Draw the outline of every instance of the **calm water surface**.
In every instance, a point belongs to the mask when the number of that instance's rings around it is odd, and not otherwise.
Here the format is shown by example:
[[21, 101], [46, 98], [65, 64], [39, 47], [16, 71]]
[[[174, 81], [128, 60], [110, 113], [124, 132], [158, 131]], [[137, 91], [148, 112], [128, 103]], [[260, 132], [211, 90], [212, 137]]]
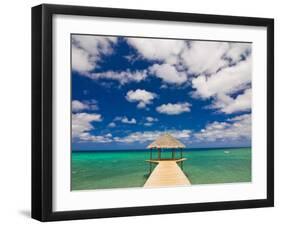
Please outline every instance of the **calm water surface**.
[[[131, 150], [119, 151], [85, 151], [81, 152], [75, 151], [72, 152], [72, 173], [71, 184], [72, 190], [97, 189], [113, 188], [142, 187], [149, 175], [149, 163], [145, 162], [150, 157], [150, 152], [145, 150], [139, 151]], [[219, 149], [188, 149], [183, 152], [183, 156], [188, 159], [184, 162], [183, 169], [190, 180], [192, 184], [207, 184], [222, 183], [247, 182], [251, 182], [251, 148], [223, 148]], [[163, 152], [162, 157], [171, 157], [171, 152]], [[157, 155], [155, 152], [154, 156], [156, 159]]]

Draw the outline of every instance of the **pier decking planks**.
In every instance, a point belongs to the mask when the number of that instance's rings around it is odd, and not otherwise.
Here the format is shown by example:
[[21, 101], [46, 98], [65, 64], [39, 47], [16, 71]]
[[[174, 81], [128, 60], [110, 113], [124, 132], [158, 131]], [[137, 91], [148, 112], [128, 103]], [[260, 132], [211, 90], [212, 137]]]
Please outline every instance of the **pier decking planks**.
[[[179, 162], [179, 160], [164, 160], [156, 161], [158, 160], [153, 160], [154, 164], [158, 162], [158, 164], [149, 177], [144, 185], [144, 187], [158, 187], [175, 186], [179, 186], [190, 185], [191, 184], [189, 180], [181, 169], [178, 165], [177, 162]], [[182, 161], [184, 160], [183, 158]]]

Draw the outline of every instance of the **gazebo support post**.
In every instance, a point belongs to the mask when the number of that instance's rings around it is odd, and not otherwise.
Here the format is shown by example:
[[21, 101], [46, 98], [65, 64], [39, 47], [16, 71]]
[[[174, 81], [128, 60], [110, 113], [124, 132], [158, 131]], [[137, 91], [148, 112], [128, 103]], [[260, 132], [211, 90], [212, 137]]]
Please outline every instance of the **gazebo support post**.
[[[152, 170], [152, 162], [150, 161], [150, 170], [149, 174], [151, 174]], [[152, 148], [150, 148], [150, 160], [153, 160], [152, 159]]]
[[[185, 148], [185, 145], [183, 144], [178, 140], [169, 134], [165, 133], [159, 137], [149, 145], [146, 147], [150, 149], [150, 162], [153, 163], [160, 163], [161, 159], [163, 161], [169, 161], [167, 160], [175, 161], [182, 169], [183, 167], [183, 161], [185, 160], [183, 157], [183, 148]], [[163, 160], [161, 157], [161, 153], [163, 149], [167, 149], [172, 152], [170, 153], [172, 154], [168, 153], [168, 156], [172, 156], [167, 158], [165, 154], [164, 153]], [[157, 151], [157, 156], [153, 158], [153, 155], [152, 150]], [[150, 170], [151, 172], [153, 168], [151, 165], [153, 164], [150, 164]], [[181, 164], [177, 163], [181, 162]], [[177, 152], [179, 151], [180, 153]]]
[[[182, 157], [180, 157], [182, 160], [183, 156], [183, 150], [182, 152], [183, 149], [181, 147], [180, 152], [180, 156]], [[181, 169], [183, 169], [183, 161], [181, 161]]]

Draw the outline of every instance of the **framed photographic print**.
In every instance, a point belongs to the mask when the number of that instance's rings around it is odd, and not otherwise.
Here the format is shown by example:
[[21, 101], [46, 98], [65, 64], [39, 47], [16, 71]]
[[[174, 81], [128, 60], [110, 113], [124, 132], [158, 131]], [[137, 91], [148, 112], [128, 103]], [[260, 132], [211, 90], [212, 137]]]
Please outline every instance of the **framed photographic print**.
[[48, 221], [171, 213], [261, 207], [274, 206], [274, 160], [274, 94], [274, 19], [151, 11], [42, 4], [32, 8], [32, 217], [41, 221]]

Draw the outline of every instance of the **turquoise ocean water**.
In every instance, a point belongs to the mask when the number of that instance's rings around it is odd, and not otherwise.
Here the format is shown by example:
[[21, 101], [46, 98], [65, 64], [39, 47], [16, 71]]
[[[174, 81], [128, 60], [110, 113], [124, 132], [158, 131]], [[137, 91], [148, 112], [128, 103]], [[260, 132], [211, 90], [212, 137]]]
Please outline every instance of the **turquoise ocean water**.
[[[142, 187], [149, 175], [149, 163], [145, 162], [150, 157], [150, 152], [146, 150], [127, 150], [125, 151], [118, 150], [114, 151], [72, 151], [72, 162], [71, 166], [72, 170], [71, 185], [72, 190], [79, 190], [100, 189], [115, 188]], [[222, 183], [251, 182], [251, 148], [220, 148], [218, 149], [188, 149], [183, 152], [183, 157], [187, 158], [183, 165], [183, 169], [190, 180], [192, 184], [207, 184]], [[162, 156], [167, 158], [171, 157], [171, 152], [163, 152]], [[158, 157], [155, 151], [154, 158]]]

